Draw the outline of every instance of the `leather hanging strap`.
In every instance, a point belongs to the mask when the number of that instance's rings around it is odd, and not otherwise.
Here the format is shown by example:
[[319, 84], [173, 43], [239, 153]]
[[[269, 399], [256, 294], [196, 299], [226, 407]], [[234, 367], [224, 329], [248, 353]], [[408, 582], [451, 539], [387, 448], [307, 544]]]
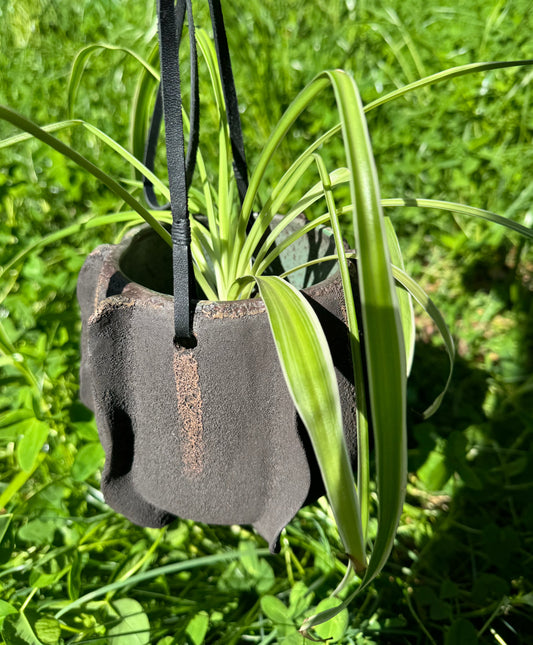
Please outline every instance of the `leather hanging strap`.
[[[145, 152], [145, 165], [153, 171], [160, 125], [163, 117], [165, 122], [165, 135], [172, 221], [171, 235], [173, 246], [174, 311], [175, 341], [185, 344], [191, 341], [190, 302], [195, 289], [190, 248], [191, 239], [187, 196], [195, 165], [199, 134], [199, 112], [197, 58], [191, 0], [168, 0], [157, 0], [161, 73], [161, 81], [156, 100]], [[233, 167], [241, 203], [244, 199], [248, 186], [248, 175], [238, 106], [220, 0], [209, 0], [209, 5], [219, 68], [222, 84], [234, 163]], [[179, 60], [179, 48], [186, 9], [188, 18], [191, 58], [191, 124], [187, 160], [185, 156]], [[159, 206], [152, 183], [145, 179], [144, 186], [145, 197], [149, 207], [156, 209], [167, 209], [169, 205]]]
[[[179, 49], [184, 22], [186, 8], [188, 17], [190, 52], [190, 67], [191, 71], [190, 84], [190, 131], [186, 162], [186, 177], [187, 187], [190, 186], [195, 167], [199, 138], [199, 101], [197, 52], [194, 23], [190, 3], [179, 2], [176, 8], [176, 33]], [[162, 93], [160, 84], [158, 90], [148, 133], [144, 156], [144, 165], [151, 170], [154, 170], [158, 141], [163, 115]], [[152, 182], [146, 176], [143, 182], [144, 196], [149, 207], [153, 210], [169, 210], [170, 202], [162, 205], [158, 202]]]
[[[181, 32], [180, 17], [172, 0], [157, 0], [159, 27], [162, 105], [165, 122], [165, 135], [172, 222], [171, 235], [173, 247], [172, 255], [173, 267], [174, 311], [175, 342], [188, 342], [191, 337], [190, 312], [190, 302], [194, 283], [190, 247], [191, 238], [188, 207], [186, 170], [184, 146], [181, 89], [179, 65], [179, 47]], [[192, 10], [190, 0], [185, 0], [189, 16], [189, 30], [192, 29]], [[179, 0], [177, 5], [183, 9], [184, 5], [183, 0]]]
[[220, 0], [208, 0], [213, 28], [213, 34], [220, 72], [225, 103], [232, 150], [234, 172], [241, 204], [244, 200], [248, 187], [248, 174], [237, 98], [234, 81]]

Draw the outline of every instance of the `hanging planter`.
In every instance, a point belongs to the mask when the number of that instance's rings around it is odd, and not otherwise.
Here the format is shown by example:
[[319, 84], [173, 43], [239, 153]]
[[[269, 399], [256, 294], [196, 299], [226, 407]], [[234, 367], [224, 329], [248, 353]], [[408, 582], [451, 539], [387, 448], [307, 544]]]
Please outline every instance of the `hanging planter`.
[[[259, 298], [229, 302], [193, 301], [192, 340], [188, 347], [174, 343], [170, 248], [150, 228], [144, 227], [118, 244], [99, 246], [87, 259], [80, 274], [77, 292], [82, 315], [81, 399], [94, 413], [106, 456], [101, 488], [108, 504], [137, 524], [159, 528], [177, 516], [214, 524], [252, 524], [275, 550], [280, 532], [302, 506], [324, 493], [320, 472], [304, 428], [295, 409], [281, 371], [264, 304]], [[303, 289], [325, 329], [335, 365], [341, 398], [347, 446], [354, 461], [356, 440], [353, 376], [340, 277], [331, 263], [295, 273], [293, 282]], [[331, 254], [335, 244], [323, 228], [304, 237], [280, 255], [280, 268], [285, 271], [311, 258]], [[302, 224], [300, 219], [293, 223], [292, 230]]]

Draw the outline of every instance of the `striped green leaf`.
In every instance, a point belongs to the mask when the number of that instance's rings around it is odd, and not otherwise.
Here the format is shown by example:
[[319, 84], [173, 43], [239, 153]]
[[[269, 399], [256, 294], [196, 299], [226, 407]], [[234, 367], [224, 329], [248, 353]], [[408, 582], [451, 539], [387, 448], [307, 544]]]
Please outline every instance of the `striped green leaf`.
[[394, 199], [383, 199], [381, 204], [385, 207], [396, 207], [400, 206], [409, 207], [424, 207], [438, 210], [442, 210], [475, 217], [495, 223], [516, 232], [529, 239], [533, 239], [533, 229], [527, 227], [515, 221], [492, 212], [482, 209], [463, 204], [439, 200], [411, 198], [407, 199], [403, 198], [396, 198]]
[[[410, 292], [397, 287], [397, 295], [400, 311], [406, 356], [406, 365], [407, 375], [410, 374], [414, 356], [415, 344], [415, 320]], [[396, 233], [389, 217], [385, 217], [385, 227], [392, 264], [402, 269], [404, 268], [402, 253]]]
[[362, 314], [364, 343], [368, 376], [368, 391], [371, 419], [375, 442], [378, 500], [378, 530], [364, 583], [368, 584], [382, 569], [391, 551], [405, 496], [406, 474], [406, 371], [402, 329], [381, 205], [379, 184], [363, 107], [355, 81], [345, 72], [336, 70], [327, 73], [334, 90], [341, 121], [345, 152], [351, 176], [350, 187], [353, 206], [353, 230], [356, 243], [359, 293]]
[[[406, 362], [402, 328], [387, 239], [386, 227], [382, 211], [379, 184], [363, 107], [355, 81], [343, 71], [335, 70], [324, 74], [333, 87], [339, 113], [345, 153], [350, 174], [353, 231], [356, 244], [359, 294], [363, 327], [362, 332], [368, 378], [368, 395], [371, 423], [374, 436], [378, 499], [378, 530], [368, 566], [358, 591], [368, 585], [379, 573], [389, 557], [402, 510], [405, 494], [407, 462], [406, 445]], [[312, 616], [304, 621], [300, 631], [305, 634], [312, 627], [331, 619], [347, 605], [348, 600], [336, 607]]]
[[342, 541], [356, 570], [361, 574], [366, 566], [365, 548], [357, 493], [343, 431], [340, 400], [335, 372], [327, 340], [315, 312], [302, 294], [287, 282], [276, 276], [255, 278], [265, 304], [282, 369], [296, 408], [309, 434], [320, 469], [329, 501], [334, 514]]
[[368, 429], [369, 431], [366, 388], [361, 347], [361, 340], [357, 318], [354, 293], [339, 220], [337, 216], [337, 210], [333, 194], [333, 185], [322, 158], [315, 153], [315, 158], [323, 189], [331, 226], [333, 231], [344, 297], [344, 302], [349, 333], [356, 399], [357, 403], [357, 455], [358, 459], [357, 470], [357, 487], [359, 494], [361, 513], [361, 522], [365, 544], [367, 534], [369, 515], [370, 488], [369, 445]]

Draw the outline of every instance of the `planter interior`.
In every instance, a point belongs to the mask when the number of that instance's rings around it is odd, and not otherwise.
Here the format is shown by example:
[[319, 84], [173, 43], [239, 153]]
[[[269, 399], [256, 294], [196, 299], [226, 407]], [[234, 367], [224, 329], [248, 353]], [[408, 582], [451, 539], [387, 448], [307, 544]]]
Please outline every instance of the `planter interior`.
[[[173, 294], [172, 267], [172, 251], [168, 244], [150, 228], [144, 227], [133, 236], [129, 244], [124, 247], [119, 259], [120, 272], [131, 280], [154, 291], [169, 295]], [[335, 254], [335, 246], [332, 232], [329, 228], [321, 227], [312, 231], [283, 251], [267, 270], [266, 275], [279, 275], [288, 270], [318, 257]], [[308, 268], [299, 270], [288, 276], [288, 281], [300, 290], [323, 281], [336, 271], [336, 262], [330, 261], [317, 264]], [[299, 216], [279, 237], [277, 241], [281, 242], [307, 221], [304, 216]], [[274, 223], [279, 222], [276, 217]]]

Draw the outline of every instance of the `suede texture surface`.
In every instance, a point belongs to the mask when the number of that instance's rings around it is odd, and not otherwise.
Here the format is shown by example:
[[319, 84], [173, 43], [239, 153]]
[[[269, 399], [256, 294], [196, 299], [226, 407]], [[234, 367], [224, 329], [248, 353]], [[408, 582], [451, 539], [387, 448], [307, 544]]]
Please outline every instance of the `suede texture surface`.
[[[78, 296], [82, 318], [81, 401], [94, 412], [106, 456], [101, 485], [107, 504], [139, 526], [162, 527], [176, 516], [206, 523], [252, 525], [275, 551], [281, 531], [302, 506], [318, 498], [325, 491], [308, 435], [297, 414], [283, 379], [263, 302], [258, 299], [230, 302], [195, 301], [191, 314], [195, 347], [174, 346], [173, 337], [173, 297], [162, 292], [169, 290], [167, 251], [147, 229], [115, 246], [101, 245], [88, 257], [79, 275]], [[353, 379], [340, 276], [336, 274], [304, 290], [324, 326], [332, 352], [340, 388], [345, 434], [354, 465], [356, 457], [356, 435]]]

